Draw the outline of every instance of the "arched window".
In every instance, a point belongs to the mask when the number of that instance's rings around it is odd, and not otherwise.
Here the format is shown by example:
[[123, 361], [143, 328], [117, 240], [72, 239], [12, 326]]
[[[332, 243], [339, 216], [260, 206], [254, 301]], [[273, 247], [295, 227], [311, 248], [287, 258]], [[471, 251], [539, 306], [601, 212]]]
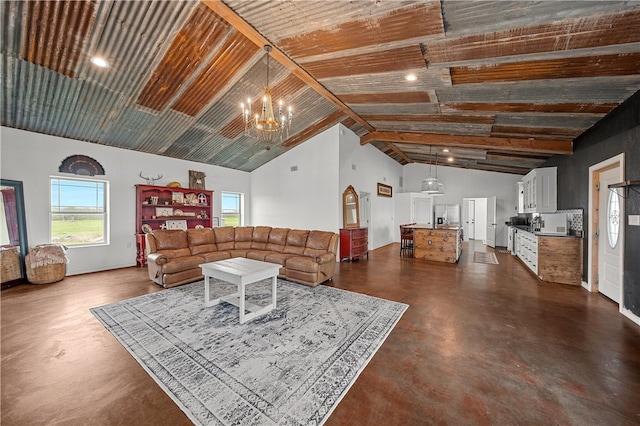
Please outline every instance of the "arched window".
[[608, 241], [611, 248], [615, 248], [617, 244], [619, 235], [620, 219], [620, 209], [619, 194], [614, 190], [609, 190], [609, 196], [607, 206], [607, 227]]

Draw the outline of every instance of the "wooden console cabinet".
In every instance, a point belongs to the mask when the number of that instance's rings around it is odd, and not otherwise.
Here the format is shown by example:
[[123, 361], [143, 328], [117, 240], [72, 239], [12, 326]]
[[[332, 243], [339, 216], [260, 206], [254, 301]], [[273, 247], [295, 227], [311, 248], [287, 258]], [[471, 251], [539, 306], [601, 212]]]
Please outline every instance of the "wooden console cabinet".
[[145, 248], [146, 241], [144, 234], [156, 229], [179, 229], [201, 227], [212, 228], [213, 204], [213, 191], [200, 189], [158, 186], [139, 184], [136, 188], [136, 261], [139, 266], [146, 265]]
[[365, 254], [368, 259], [368, 228], [356, 228], [340, 229], [340, 260], [348, 259], [350, 261], [362, 258]]
[[564, 237], [538, 236], [538, 269], [537, 274], [543, 281], [573, 285], [582, 286], [583, 242], [582, 238]]

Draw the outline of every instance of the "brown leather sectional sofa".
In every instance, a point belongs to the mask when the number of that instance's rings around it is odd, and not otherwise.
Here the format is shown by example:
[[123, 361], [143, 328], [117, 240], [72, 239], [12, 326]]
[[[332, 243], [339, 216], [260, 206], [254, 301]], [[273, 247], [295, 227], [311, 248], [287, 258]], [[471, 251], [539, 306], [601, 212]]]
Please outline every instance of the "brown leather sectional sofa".
[[313, 286], [331, 279], [334, 275], [339, 237], [335, 232], [311, 230], [300, 230], [285, 228], [275, 228], [264, 226], [247, 226], [178, 230], [156, 230], [146, 235], [146, 253], [149, 276], [152, 281], [166, 288], [202, 279], [200, 264], [236, 257], [242, 257], [274, 263], [281, 264], [279, 277], [292, 281]]

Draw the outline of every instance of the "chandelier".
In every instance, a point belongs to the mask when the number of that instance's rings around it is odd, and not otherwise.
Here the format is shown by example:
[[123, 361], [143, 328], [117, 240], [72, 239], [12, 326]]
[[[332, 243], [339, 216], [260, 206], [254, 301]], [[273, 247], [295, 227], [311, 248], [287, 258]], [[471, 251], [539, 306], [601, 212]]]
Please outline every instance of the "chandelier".
[[271, 91], [269, 84], [269, 65], [270, 53], [273, 48], [269, 45], [265, 45], [264, 50], [266, 51], [267, 65], [267, 75], [260, 113], [252, 114], [252, 107], [251, 98], [247, 99], [247, 104], [241, 102], [241, 108], [245, 129], [245, 135], [253, 138], [265, 144], [268, 151], [273, 143], [283, 140], [284, 133], [288, 139], [293, 116], [291, 106], [285, 109], [282, 99], [278, 104], [278, 115], [274, 115], [274, 110], [272, 102]]
[[438, 182], [437, 175], [437, 152], [436, 155], [436, 178], [431, 177], [431, 145], [430, 147], [430, 152], [429, 177], [423, 180], [422, 184], [422, 188], [421, 192], [432, 195], [444, 195], [444, 188], [443, 184]]

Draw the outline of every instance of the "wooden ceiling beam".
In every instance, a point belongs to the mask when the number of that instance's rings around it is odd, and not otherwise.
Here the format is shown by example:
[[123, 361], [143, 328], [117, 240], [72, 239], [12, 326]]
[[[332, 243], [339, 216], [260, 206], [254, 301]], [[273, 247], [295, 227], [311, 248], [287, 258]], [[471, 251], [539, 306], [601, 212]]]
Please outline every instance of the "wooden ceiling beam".
[[408, 163], [413, 163], [413, 160], [412, 160], [400, 149], [393, 144], [392, 143], [384, 142], [387, 147], [391, 150], [397, 155], [402, 158]]
[[273, 46], [270, 56], [286, 68], [293, 74], [314, 90], [333, 104], [345, 114], [352, 118], [369, 132], [376, 131], [371, 125], [345, 104], [331, 92], [315, 79], [307, 72], [280, 50], [270, 41], [261, 34], [251, 25], [243, 19], [227, 5], [219, 0], [201, 0], [201, 2], [244, 35], [255, 44], [261, 47], [268, 45]]
[[344, 119], [345, 115], [343, 111], [337, 110], [312, 126], [296, 134], [282, 143], [282, 146], [286, 148], [290, 148], [317, 134], [318, 134]]
[[494, 124], [495, 120], [495, 115], [486, 115], [440, 114], [367, 114], [362, 116], [367, 120], [373, 122], [399, 122], [422, 123], [458, 123], [481, 124]]
[[360, 138], [360, 144], [364, 145], [370, 142], [374, 141], [417, 144], [422, 145], [434, 145], [438, 146], [476, 148], [510, 151], [519, 151], [556, 154], [573, 154], [572, 141], [566, 140], [537, 139], [533, 138], [506, 138], [437, 134], [383, 131], [377, 131], [368, 133]]

